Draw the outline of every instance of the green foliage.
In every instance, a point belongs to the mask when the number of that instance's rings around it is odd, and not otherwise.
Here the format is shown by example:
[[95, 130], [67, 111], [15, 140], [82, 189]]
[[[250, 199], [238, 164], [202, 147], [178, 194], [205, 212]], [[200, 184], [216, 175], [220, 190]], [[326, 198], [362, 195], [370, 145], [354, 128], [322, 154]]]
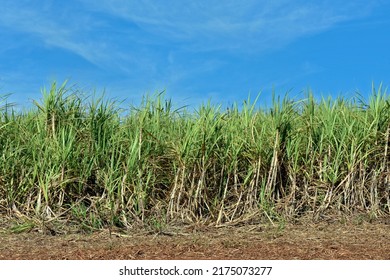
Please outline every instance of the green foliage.
[[[108, 225], [127, 227], [136, 222], [150, 221], [155, 228], [160, 229], [162, 220], [180, 219], [191, 222], [205, 221], [218, 224], [261, 219], [279, 222], [309, 214], [319, 218], [325, 211], [348, 214], [355, 212], [382, 214], [390, 211], [389, 145], [390, 115], [389, 97], [382, 87], [374, 91], [367, 104], [358, 99], [346, 100], [342, 98], [315, 100], [311, 92], [302, 101], [292, 101], [287, 96], [281, 100], [275, 97], [271, 109], [257, 109], [256, 102], [246, 100], [240, 110], [236, 104], [226, 111], [207, 102], [191, 113], [184, 108], [174, 109], [170, 100], [164, 100], [163, 93], [145, 98], [139, 108], [132, 108], [124, 115], [117, 102], [99, 97], [88, 97], [64, 84], [59, 87], [54, 82], [49, 91], [44, 90], [42, 101], [35, 101], [32, 110], [19, 112], [6, 103], [6, 97], [0, 99], [0, 202], [7, 208], [15, 206], [24, 214], [48, 219], [65, 215], [89, 228], [98, 228]], [[158, 212], [167, 213], [164, 218], [153, 215]]]

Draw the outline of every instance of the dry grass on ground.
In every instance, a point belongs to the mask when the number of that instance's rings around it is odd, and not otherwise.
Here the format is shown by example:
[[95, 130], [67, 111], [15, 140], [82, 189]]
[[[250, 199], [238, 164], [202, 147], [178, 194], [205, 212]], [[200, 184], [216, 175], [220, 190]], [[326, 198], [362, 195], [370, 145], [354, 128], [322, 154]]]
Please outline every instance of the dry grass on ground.
[[231, 227], [217, 228], [209, 227], [172, 229], [158, 233], [143, 231], [120, 233], [115, 231], [110, 234], [108, 230], [87, 234], [46, 235], [38, 232], [33, 232], [17, 234], [2, 230], [0, 234], [0, 259], [77, 259], [81, 260], [102, 259], [157, 259], [298, 259], [302, 260], [317, 259], [390, 259], [390, 225], [384, 222], [375, 224], [364, 222], [360, 224], [334, 224], [322, 223], [303, 225], [288, 225], [284, 228], [279, 228], [260, 226]]

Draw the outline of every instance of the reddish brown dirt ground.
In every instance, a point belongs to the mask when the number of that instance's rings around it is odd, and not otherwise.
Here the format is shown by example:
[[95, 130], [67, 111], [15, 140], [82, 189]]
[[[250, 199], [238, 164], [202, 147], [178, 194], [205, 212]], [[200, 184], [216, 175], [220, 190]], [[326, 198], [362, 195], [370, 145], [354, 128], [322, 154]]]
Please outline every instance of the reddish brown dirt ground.
[[82, 260], [101, 259], [105, 260], [112, 259], [201, 259], [292, 259], [308, 260], [313, 259], [375, 259], [390, 260], [390, 225], [383, 223], [374, 224], [364, 223], [360, 225], [320, 224], [287, 226], [283, 229], [271, 228], [256, 226], [214, 228], [210, 227], [202, 228], [195, 231], [183, 228], [179, 230], [154, 234], [143, 232], [120, 234], [115, 232], [110, 235], [107, 230], [91, 234], [46, 235], [36, 232], [13, 234], [4, 229], [0, 231], [0, 260], [35, 259], [72, 259]]

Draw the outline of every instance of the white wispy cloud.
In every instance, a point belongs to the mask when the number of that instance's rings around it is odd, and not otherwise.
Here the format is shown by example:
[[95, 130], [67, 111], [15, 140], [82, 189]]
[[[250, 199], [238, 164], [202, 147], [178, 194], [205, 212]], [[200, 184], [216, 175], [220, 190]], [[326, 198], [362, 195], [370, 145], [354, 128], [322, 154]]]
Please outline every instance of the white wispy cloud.
[[34, 37], [37, 45], [43, 44], [47, 47], [55, 47], [65, 49], [78, 55], [93, 64], [100, 65], [109, 59], [109, 46], [103, 42], [92, 38], [87, 33], [93, 33], [93, 27], [98, 25], [96, 21], [85, 15], [76, 12], [78, 7], [61, 10], [62, 7], [57, 5], [52, 1], [41, 1], [39, 5], [35, 5], [29, 1], [14, 1], [4, 0], [2, 3], [2, 14], [0, 18], [0, 25], [10, 30], [23, 33]]
[[[133, 64], [148, 65], [153, 62], [145, 57], [145, 51], [152, 59], [153, 55], [146, 50], [149, 46], [164, 45], [186, 51], [228, 51], [256, 53], [281, 47], [300, 37], [325, 30], [341, 22], [365, 15], [376, 1], [345, 1], [327, 0], [311, 2], [303, 1], [271, 0], [263, 1], [251, 0], [241, 1], [229, 0], [221, 1], [213, 0], [185, 1], [177, 0], [163, 1], [141, 0], [85, 0], [61, 2], [48, 0], [40, 2], [40, 6], [25, 0], [18, 1], [4, 0], [2, 4], [2, 14], [0, 18], [0, 25], [19, 31], [32, 34], [47, 45], [66, 49], [97, 65], [105, 67], [110, 65], [125, 69], [124, 64]], [[102, 14], [108, 14], [114, 18], [119, 18], [137, 26], [140, 30], [136, 31], [124, 30], [115, 30], [115, 26], [90, 14], [97, 11]], [[115, 37], [115, 32], [123, 32]]]
[[83, 0], [89, 6], [135, 23], [146, 32], [153, 34], [159, 38], [163, 38], [173, 43], [181, 44], [185, 48], [190, 48], [197, 51], [224, 50], [255, 52], [282, 46], [297, 38], [309, 34], [323, 31], [341, 22], [361, 17], [368, 14], [377, 1], [338, 1], [334, 0], [316, 1], [297, 1], [275, 0], [261, 1], [251, 0], [241, 1], [231, 0], [219, 1], [215, 0], [199, 1], [183, 1], [179, 0], [163, 1], [141, 0], [136, 1], [120, 0]]

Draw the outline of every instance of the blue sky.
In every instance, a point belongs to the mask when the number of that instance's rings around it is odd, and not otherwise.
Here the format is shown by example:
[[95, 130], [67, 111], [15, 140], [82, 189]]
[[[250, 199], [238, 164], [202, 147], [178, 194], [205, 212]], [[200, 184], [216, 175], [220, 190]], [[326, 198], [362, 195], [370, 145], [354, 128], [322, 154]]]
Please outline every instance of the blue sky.
[[372, 82], [386, 86], [390, 85], [390, 1], [330, 0], [307, 1], [263, 0], [224, 1], [208, 0], [191, 1], [107, 0], [30, 1], [24, 0], [1, 0], [0, 33], [0, 94], [12, 93], [10, 100], [25, 106], [32, 99], [40, 99], [43, 86], [49, 87], [54, 80], [61, 83], [66, 79], [84, 90], [106, 91], [108, 97], [123, 99], [136, 104], [144, 94], [165, 90], [175, 103], [195, 106], [210, 99], [214, 103], [231, 104], [235, 102], [241, 103], [250, 93], [253, 97], [262, 92], [259, 103], [269, 103], [272, 89], [282, 96], [288, 90], [291, 97], [301, 97], [309, 87], [318, 95], [341, 95], [351, 96], [358, 89], [364, 97], [368, 95]]

